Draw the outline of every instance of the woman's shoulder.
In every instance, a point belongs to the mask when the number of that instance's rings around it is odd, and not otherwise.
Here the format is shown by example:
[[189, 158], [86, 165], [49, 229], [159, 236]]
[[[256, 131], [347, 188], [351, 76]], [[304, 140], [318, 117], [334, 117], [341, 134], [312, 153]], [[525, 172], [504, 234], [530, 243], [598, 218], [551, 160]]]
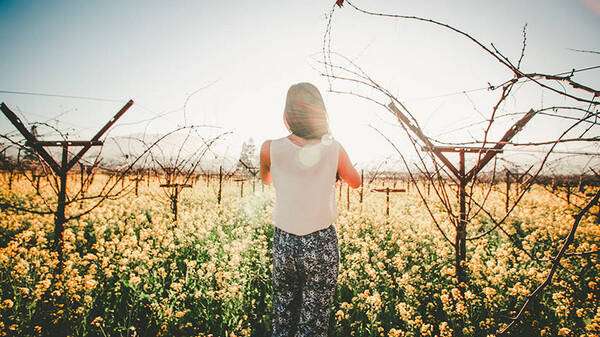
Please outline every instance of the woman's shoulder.
[[261, 153], [264, 152], [269, 153], [273, 146], [280, 143], [284, 140], [285, 137], [279, 137], [281, 138], [268, 139], [264, 140], [261, 146]]
[[271, 139], [267, 139], [262, 143], [261, 148], [261, 152], [269, 152], [270, 148], [270, 146], [273, 140]]
[[266, 144], [275, 143], [279, 142], [284, 141], [287, 136], [284, 136], [282, 137], [270, 139], [267, 139], [263, 141], [263, 145]]

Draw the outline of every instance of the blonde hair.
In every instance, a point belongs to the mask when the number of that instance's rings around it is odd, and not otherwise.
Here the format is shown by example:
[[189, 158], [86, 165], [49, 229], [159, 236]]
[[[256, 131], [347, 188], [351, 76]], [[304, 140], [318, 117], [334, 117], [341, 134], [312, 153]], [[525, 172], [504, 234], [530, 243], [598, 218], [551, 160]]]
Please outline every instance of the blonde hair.
[[288, 89], [284, 111], [284, 117], [288, 124], [291, 133], [306, 139], [313, 139], [320, 138], [325, 134], [330, 133], [327, 112], [321, 95], [317, 87], [310, 83], [302, 82], [293, 85]]

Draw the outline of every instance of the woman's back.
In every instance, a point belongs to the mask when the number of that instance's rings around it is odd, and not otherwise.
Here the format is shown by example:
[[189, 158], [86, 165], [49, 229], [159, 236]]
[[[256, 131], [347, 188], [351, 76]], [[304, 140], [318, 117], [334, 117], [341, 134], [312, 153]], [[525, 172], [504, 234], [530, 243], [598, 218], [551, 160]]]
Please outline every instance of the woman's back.
[[272, 337], [281, 337], [294, 335], [324, 337], [328, 335], [331, 307], [335, 295], [339, 268], [340, 254], [336, 227], [334, 223], [336, 217], [335, 182], [337, 173], [351, 188], [357, 188], [362, 182], [343, 146], [331, 137], [325, 106], [319, 90], [310, 83], [303, 82], [292, 85], [287, 93], [283, 119], [285, 125], [290, 132], [290, 136], [272, 140], [267, 140], [262, 144], [260, 154], [260, 177], [265, 184], [273, 183], [276, 193], [273, 221], [274, 225], [272, 250], [273, 254], [273, 300]]
[[271, 174], [276, 193], [276, 200], [273, 212], [273, 221], [276, 226], [287, 232], [297, 235], [305, 235], [326, 228], [335, 220], [337, 213], [335, 195], [335, 184], [338, 162], [340, 144], [335, 140], [326, 138], [318, 143], [301, 146], [294, 144], [287, 136], [270, 141]]

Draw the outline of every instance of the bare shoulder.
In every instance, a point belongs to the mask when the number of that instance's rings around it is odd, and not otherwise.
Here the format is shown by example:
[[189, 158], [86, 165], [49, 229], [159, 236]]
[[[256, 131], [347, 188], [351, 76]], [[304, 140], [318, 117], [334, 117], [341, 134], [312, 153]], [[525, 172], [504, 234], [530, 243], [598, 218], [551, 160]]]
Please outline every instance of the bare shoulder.
[[270, 158], [270, 147], [271, 141], [269, 138], [262, 143], [260, 151], [260, 155], [261, 159], [266, 160], [268, 161]]
[[261, 146], [261, 151], [269, 151], [270, 145], [272, 140], [270, 139], [268, 139], [264, 141]]

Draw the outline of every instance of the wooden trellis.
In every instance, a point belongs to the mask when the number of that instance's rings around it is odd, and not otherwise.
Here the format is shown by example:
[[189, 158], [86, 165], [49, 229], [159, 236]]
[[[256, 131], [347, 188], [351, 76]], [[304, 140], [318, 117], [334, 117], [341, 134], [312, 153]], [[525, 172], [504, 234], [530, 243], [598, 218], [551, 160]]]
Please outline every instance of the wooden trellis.
[[180, 192], [185, 188], [191, 188], [192, 186], [191, 184], [169, 183], [167, 184], [161, 184], [160, 187], [163, 188], [168, 188], [172, 189], [170, 195], [169, 193], [169, 197], [171, 202], [171, 209], [174, 216], [174, 221], [178, 221], [178, 201]]
[[406, 192], [406, 189], [400, 188], [395, 188], [385, 187], [387, 188], [371, 189], [371, 192], [382, 192], [386, 193], [386, 216], [389, 217], [390, 192], [391, 193]]
[[[388, 106], [402, 124], [403, 124], [417, 136], [424, 144], [423, 149], [433, 153], [450, 171], [458, 181], [459, 216], [457, 225], [454, 245], [455, 251], [455, 264], [456, 272], [459, 282], [466, 281], [466, 273], [461, 263], [466, 260], [466, 236], [467, 232], [466, 195], [465, 189], [468, 183], [499, 153], [501, 153], [504, 146], [528, 123], [535, 114], [533, 109], [530, 110], [507, 131], [499, 142], [492, 147], [488, 148], [482, 147], [466, 147], [436, 146], [432, 144], [428, 137], [425, 136], [419, 127], [412, 124], [409, 118], [405, 115], [391, 102]], [[472, 153], [483, 155], [470, 170], [466, 173], [464, 164], [465, 153]], [[459, 166], [458, 168], [450, 162], [444, 153], [448, 152], [459, 153]]]
[[[104, 143], [100, 139], [117, 120], [133, 105], [133, 101], [129, 100], [96, 134], [90, 141], [76, 140], [41, 141], [23, 125], [21, 121], [11, 109], [4, 103], [0, 103], [0, 109], [26, 140], [26, 146], [33, 150], [52, 170], [59, 177], [60, 183], [58, 191], [58, 200], [55, 212], [54, 246], [58, 254], [58, 273], [62, 273], [63, 263], [63, 254], [62, 250], [63, 240], [64, 224], [66, 220], [65, 214], [68, 172], [72, 169], [92, 146], [100, 146]], [[60, 162], [58, 162], [46, 151], [45, 147], [59, 147], [62, 149]], [[68, 156], [69, 147], [82, 147], [70, 160]]]

